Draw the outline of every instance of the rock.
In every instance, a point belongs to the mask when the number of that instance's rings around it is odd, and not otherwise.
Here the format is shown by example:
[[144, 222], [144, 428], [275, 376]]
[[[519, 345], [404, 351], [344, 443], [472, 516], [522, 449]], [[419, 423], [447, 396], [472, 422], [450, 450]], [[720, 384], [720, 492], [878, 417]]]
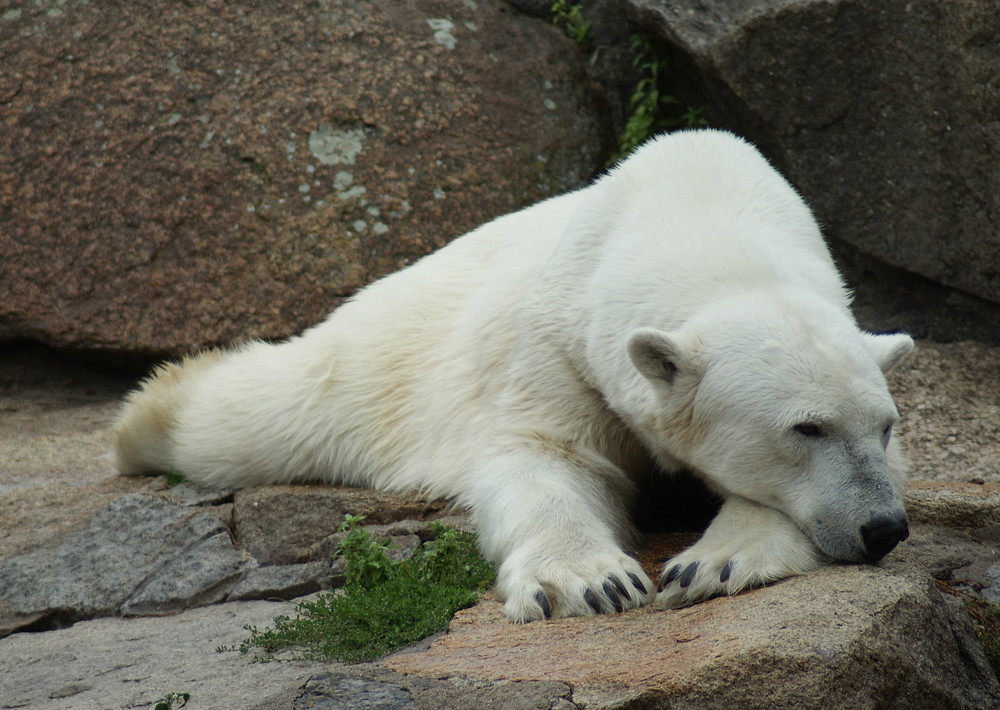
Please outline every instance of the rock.
[[57, 543], [0, 562], [0, 634], [28, 626], [49, 628], [82, 619], [111, 614], [121, 610], [144, 614], [180, 610], [206, 596], [208, 601], [218, 600], [211, 595], [235, 579], [249, 561], [228, 545], [228, 533], [215, 516], [172, 505], [149, 494], [128, 494], [113, 501], [94, 516], [87, 528]]
[[585, 86], [582, 55], [573, 42], [544, 20], [524, 17], [497, 0], [336, 3], [235, 3], [215, 1], [194, 4], [32, 5], [3, 13], [4, 70], [0, 83], [0, 212], [6, 238], [0, 242], [0, 340], [29, 339], [109, 357], [165, 355], [248, 337], [281, 338], [315, 323], [358, 287], [405, 265], [491, 217], [581, 185], [601, 166], [602, 129]]
[[1000, 349], [973, 342], [950, 343], [944, 344], [921, 341], [914, 352], [888, 374], [890, 389], [902, 416], [896, 428], [907, 456], [911, 460], [910, 479], [916, 481], [970, 482], [976, 480], [994, 484], [1000, 481]]
[[1000, 564], [994, 564], [987, 569], [986, 574], [989, 583], [979, 590], [979, 594], [993, 604], [1000, 604]]
[[425, 710], [437, 710], [441, 708], [462, 708], [466, 710], [485, 710], [489, 708], [502, 708], [506, 710], [569, 710], [579, 707], [572, 702], [573, 691], [567, 684], [555, 682], [497, 682], [472, 682], [454, 678], [443, 682], [416, 677], [402, 676], [363, 667], [357, 670], [322, 673], [310, 679], [293, 705], [294, 710], [313, 708], [317, 710], [392, 710], [409, 708]]
[[227, 531], [219, 525], [219, 532], [188, 547], [141, 584], [120, 609], [120, 613], [125, 616], [149, 615], [177, 612], [187, 608], [212, 604], [224, 600], [248, 569], [256, 565], [256, 561], [234, 549]]
[[949, 527], [981, 527], [989, 525], [1000, 527], [1000, 484], [966, 484], [950, 482], [913, 482], [908, 487], [906, 495], [906, 505], [908, 517], [914, 521]]
[[317, 546], [324, 539], [335, 533], [347, 514], [365, 516], [365, 523], [382, 524], [409, 518], [433, 518], [446, 508], [446, 501], [424, 501], [412, 495], [396, 494], [369, 489], [315, 485], [289, 485], [285, 486], [266, 486], [242, 490], [236, 494], [234, 501], [235, 536], [239, 544], [260, 561], [275, 564], [291, 564], [316, 559], [320, 551]]
[[326, 673], [310, 679], [293, 705], [294, 710], [304, 710], [314, 708], [321, 710], [419, 710], [409, 692], [401, 687], [383, 682], [331, 673]]
[[331, 586], [331, 567], [329, 562], [316, 561], [308, 563], [259, 567], [247, 569], [238, 583], [232, 588], [227, 597], [228, 601], [238, 601], [259, 599], [270, 600], [280, 599], [287, 600], [313, 593]]
[[904, 710], [995, 707], [1000, 701], [1000, 687], [983, 655], [960, 602], [943, 596], [923, 575], [892, 568], [839, 565], [735, 597], [720, 598], [682, 610], [641, 609], [630, 613], [513, 625], [503, 621], [499, 602], [486, 602], [458, 614], [446, 633], [424, 650], [398, 653], [380, 664], [398, 672], [432, 678], [460, 676], [481, 681], [562, 681], [574, 688], [573, 701], [590, 707], [753, 708], [822, 708], [828, 710], [874, 707]]
[[930, 0], [798, 0], [734, 2], [626, 0], [633, 18], [668, 42], [675, 52], [675, 71], [691, 74], [712, 107], [714, 123], [736, 129], [761, 145], [806, 197], [830, 236], [892, 265], [998, 304], [1000, 297], [1000, 190], [1000, 168], [995, 158], [1000, 151], [1000, 124], [994, 120], [1000, 101], [996, 20], [1000, 7], [996, 0], [941, 3]]
[[326, 669], [320, 664], [293, 662], [259, 664], [236, 652], [217, 653], [216, 647], [238, 645], [247, 635], [243, 625], [269, 626], [277, 614], [294, 614], [292, 603], [257, 602], [226, 603], [192, 610], [174, 616], [120, 619], [108, 618], [80, 622], [69, 628], [44, 633], [16, 634], [0, 640], [0, 705], [10, 708], [29, 707], [33, 710], [65, 710], [69, 708], [149, 708], [158, 699], [175, 692], [191, 693], [189, 708], [244, 708], [248, 710], [287, 710], [309, 677]]
[[428, 679], [400, 675], [366, 664], [348, 665], [290, 660], [287, 653], [280, 663], [254, 663], [249, 656], [231, 652], [218, 653], [215, 648], [236, 646], [248, 635], [243, 626], [269, 627], [276, 615], [294, 615], [293, 603], [255, 602], [222, 603], [167, 617], [89, 620], [61, 630], [30, 634], [17, 634], [0, 640], [0, 703], [5, 707], [29, 707], [33, 710], [63, 710], [71, 708], [147, 708], [169, 693], [190, 693], [189, 708], [239, 708], [249, 710], [288, 710], [292, 708], [363, 708], [362, 701], [380, 698], [411, 699], [412, 707], [428, 710], [444, 708], [526, 710], [572, 710], [572, 688], [560, 682], [518, 683]]

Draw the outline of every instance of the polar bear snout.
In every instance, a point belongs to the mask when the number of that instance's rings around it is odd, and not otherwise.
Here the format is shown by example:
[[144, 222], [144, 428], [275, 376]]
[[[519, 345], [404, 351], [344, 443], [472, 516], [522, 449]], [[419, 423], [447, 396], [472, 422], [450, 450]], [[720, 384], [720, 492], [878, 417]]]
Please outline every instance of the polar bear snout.
[[884, 517], [876, 518], [861, 527], [861, 536], [865, 547], [866, 561], [873, 563], [881, 559], [896, 547], [898, 543], [907, 539], [909, 535], [908, 524], [904, 514]]

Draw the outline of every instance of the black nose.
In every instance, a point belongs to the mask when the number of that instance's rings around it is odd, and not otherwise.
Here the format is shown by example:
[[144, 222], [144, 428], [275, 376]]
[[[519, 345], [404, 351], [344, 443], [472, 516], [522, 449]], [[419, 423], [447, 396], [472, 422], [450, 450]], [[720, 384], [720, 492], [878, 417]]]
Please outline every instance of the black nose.
[[907, 538], [909, 533], [906, 516], [895, 516], [875, 519], [861, 528], [861, 532], [869, 562], [876, 562], [885, 556], [900, 542]]

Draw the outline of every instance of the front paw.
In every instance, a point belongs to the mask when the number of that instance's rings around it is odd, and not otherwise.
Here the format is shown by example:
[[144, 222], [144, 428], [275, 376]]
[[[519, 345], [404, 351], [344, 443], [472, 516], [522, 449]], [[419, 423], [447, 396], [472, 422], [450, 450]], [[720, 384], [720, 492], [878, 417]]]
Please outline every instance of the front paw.
[[515, 554], [500, 566], [497, 588], [505, 600], [503, 611], [508, 619], [515, 622], [525, 622], [542, 619], [620, 612], [648, 603], [653, 597], [653, 585], [636, 560], [617, 550], [607, 550], [581, 555], [554, 556], [550, 554], [530, 557]]
[[708, 540], [704, 538], [666, 563], [657, 586], [657, 602], [665, 606], [678, 607], [692, 604], [718, 596], [731, 595], [787, 577], [802, 573], [819, 566], [820, 560], [813, 545], [803, 537], [788, 536], [775, 545], [776, 540], [749, 539]]

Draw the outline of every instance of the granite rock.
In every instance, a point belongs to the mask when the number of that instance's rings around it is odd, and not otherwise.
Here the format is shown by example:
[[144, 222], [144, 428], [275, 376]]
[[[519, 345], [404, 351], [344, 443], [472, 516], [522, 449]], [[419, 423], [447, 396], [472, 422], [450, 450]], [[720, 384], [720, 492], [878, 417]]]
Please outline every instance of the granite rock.
[[622, 614], [511, 625], [502, 618], [499, 602], [486, 602], [456, 615], [447, 632], [427, 648], [396, 654], [380, 664], [397, 672], [435, 678], [456, 676], [480, 680], [534, 681], [559, 680], [574, 688], [574, 701], [596, 707], [693, 709], [774, 708], [941, 710], [948, 708], [980, 709], [1000, 704], [1000, 686], [985, 659], [960, 601], [941, 593], [925, 576], [890, 567], [833, 566], [738, 596], [721, 598], [681, 610], [645, 608]]
[[408, 264], [485, 220], [585, 183], [600, 166], [602, 130], [585, 83], [580, 49], [547, 22], [516, 13], [499, 0], [370, 0], [362, 3], [324, 2], [72, 3], [45, 0], [0, 14], [4, 69], [0, 89], [0, 341], [24, 338], [119, 359], [169, 355], [249, 337], [281, 338], [314, 324], [364, 284]]

